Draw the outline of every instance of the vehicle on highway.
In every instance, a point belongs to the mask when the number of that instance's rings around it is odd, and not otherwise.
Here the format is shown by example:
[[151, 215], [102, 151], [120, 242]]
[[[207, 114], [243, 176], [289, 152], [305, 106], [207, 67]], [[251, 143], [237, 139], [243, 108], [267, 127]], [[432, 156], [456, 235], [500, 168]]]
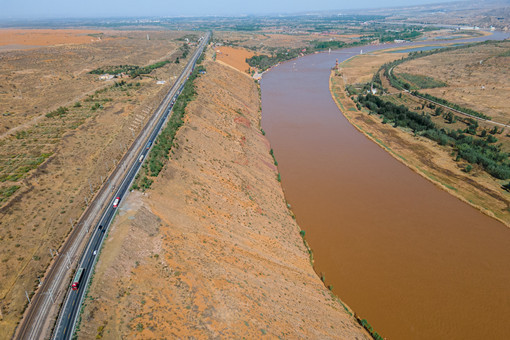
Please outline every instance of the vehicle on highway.
[[117, 208], [119, 204], [120, 200], [120, 197], [116, 197], [113, 203], [113, 208]]
[[143, 153], [139, 158], [139, 162], [143, 162], [142, 161], [144, 157]]
[[148, 141], [147, 145], [146, 146], [146, 150], [147, 150], [151, 147], [152, 143], [152, 141]]
[[72, 288], [72, 290], [78, 290], [81, 279], [83, 275], [84, 268], [82, 267], [80, 267], [77, 271], [74, 278], [71, 286]]

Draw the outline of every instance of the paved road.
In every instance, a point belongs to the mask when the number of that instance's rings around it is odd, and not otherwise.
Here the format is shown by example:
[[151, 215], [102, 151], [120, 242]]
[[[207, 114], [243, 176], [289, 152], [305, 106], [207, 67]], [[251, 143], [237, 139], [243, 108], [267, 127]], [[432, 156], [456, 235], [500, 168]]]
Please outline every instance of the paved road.
[[[210, 33], [207, 33], [183, 71], [160, 105], [118, 165], [107, 183], [100, 191], [83, 216], [82, 220], [72, 233], [60, 251], [60, 253], [49, 270], [44, 282], [34, 297], [15, 335], [16, 339], [41, 339], [47, 336], [53, 315], [52, 310], [56, 308], [55, 302], [59, 300], [58, 292], [63, 284], [69, 288], [52, 336], [56, 339], [71, 339], [86, 288], [100, 248], [109, 226], [115, 215], [117, 209], [112, 206], [116, 197], [120, 197], [120, 202], [129, 193], [128, 189], [151, 148], [153, 142], [161, 130], [169, 115], [172, 107], [177, 97], [180, 93], [210, 37]], [[78, 268], [84, 268], [79, 289], [71, 291], [68, 280], [69, 269], [73, 267], [76, 256], [83, 247], [83, 241], [89, 233], [89, 226], [95, 226], [79, 262]], [[112, 195], [114, 187], [116, 191]], [[95, 223], [99, 217], [99, 223]]]

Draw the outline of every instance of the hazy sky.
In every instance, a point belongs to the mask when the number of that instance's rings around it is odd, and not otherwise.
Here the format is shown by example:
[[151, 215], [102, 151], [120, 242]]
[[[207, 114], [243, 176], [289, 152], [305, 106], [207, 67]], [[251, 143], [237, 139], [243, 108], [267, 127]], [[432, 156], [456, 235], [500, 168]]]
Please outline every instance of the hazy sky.
[[372, 0], [359, 1], [345, 0], [246, 0], [242, 1], [234, 0], [138, 0], [0, 0], [0, 18], [27, 18], [92, 17], [143, 16], [193, 16], [216, 15], [291, 13], [318, 10], [334, 10], [398, 6], [440, 2], [440, 0]]

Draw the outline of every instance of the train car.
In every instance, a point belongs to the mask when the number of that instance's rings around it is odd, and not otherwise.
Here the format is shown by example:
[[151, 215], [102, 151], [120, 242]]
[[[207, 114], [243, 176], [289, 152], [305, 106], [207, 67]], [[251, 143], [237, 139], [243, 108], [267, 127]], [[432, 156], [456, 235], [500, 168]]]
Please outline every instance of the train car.
[[83, 275], [84, 269], [83, 267], [80, 267], [77, 271], [74, 278], [71, 286], [72, 288], [72, 290], [78, 290], [80, 283], [81, 280]]

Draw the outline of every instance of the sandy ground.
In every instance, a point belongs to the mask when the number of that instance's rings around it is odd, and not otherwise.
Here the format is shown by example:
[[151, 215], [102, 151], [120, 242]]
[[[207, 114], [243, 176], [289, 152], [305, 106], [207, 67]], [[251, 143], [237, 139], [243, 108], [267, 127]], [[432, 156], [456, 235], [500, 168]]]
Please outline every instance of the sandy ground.
[[438, 186], [487, 214], [497, 218], [505, 224], [510, 227], [510, 215], [509, 210], [510, 194], [501, 189], [501, 183], [480, 169], [476, 169], [472, 173], [467, 174], [461, 170], [465, 165], [461, 162], [455, 162], [449, 149], [423, 137], [415, 137], [409, 133], [381, 123], [381, 119], [373, 115], [368, 115], [366, 111], [359, 112], [350, 98], [345, 93], [345, 84], [341, 76], [336, 76], [332, 73], [330, 88], [334, 99], [344, 115], [355, 127], [397, 159]]
[[[3, 81], [0, 86], [15, 84], [17, 89], [24, 91], [35, 85], [39, 90], [26, 95], [14, 114], [11, 127], [21, 126], [20, 135], [7, 135], [0, 139], [0, 171], [1, 175], [20, 173], [24, 166], [43, 153], [51, 153], [50, 157], [38, 167], [14, 181], [8, 180], [0, 183], [0, 188], [16, 184], [21, 187], [14, 195], [0, 204], [0, 334], [12, 334], [26, 303], [25, 290], [32, 294], [51, 260], [49, 249], [58, 249], [85, 208], [85, 204], [105, 179], [144, 124], [171, 84], [157, 85], [154, 78], [171, 80], [172, 75], [178, 75], [184, 63], [167, 65], [143, 79], [124, 79], [128, 84], [116, 88], [113, 82], [99, 81], [95, 75], [72, 77], [68, 74], [89, 67], [98, 67], [109, 62], [118, 63], [125, 61], [141, 65], [172, 55], [181, 42], [171, 42], [176, 36], [168, 37], [152, 44], [146, 41], [146, 32], [132, 34], [131, 39], [119, 39], [84, 45], [62, 46], [5, 53], [1, 64]], [[36, 116], [24, 110], [26, 103], [46, 107], [68, 106], [69, 110], [64, 117], [45, 118], [46, 109], [40, 111], [41, 119], [34, 122], [23, 120]], [[13, 105], [17, 98], [0, 97], [0, 106]], [[56, 75], [49, 82], [34, 82], [35, 78], [52, 74]], [[124, 50], [123, 55], [108, 59], [112, 49]], [[12, 116], [1, 116], [2, 125]], [[97, 103], [103, 107], [95, 110], [90, 107]], [[130, 36], [130, 32], [118, 32], [119, 35]], [[53, 56], [51, 61], [43, 62], [48, 55]], [[76, 101], [81, 103], [81, 107], [73, 107]]]
[[134, 191], [122, 205], [102, 252], [82, 317], [79, 338], [90, 338], [262, 338], [369, 339], [367, 335], [325, 287], [312, 269], [308, 253], [299, 234], [299, 229], [286, 205], [269, 150], [269, 144], [259, 129], [260, 116], [258, 91], [253, 81], [237, 71], [216, 62], [207, 61], [207, 74], [197, 79], [198, 97], [188, 107], [184, 125], [179, 132], [169, 161], [151, 189], [144, 194]]
[[11, 45], [44, 46], [63, 44], [79, 44], [88, 43], [100, 40], [99, 36], [102, 36], [102, 32], [95, 30], [60, 29], [0, 29], [0, 46]]
[[240, 48], [236, 48], [225, 46], [215, 47], [216, 55], [216, 60], [223, 62], [233, 67], [242, 72], [250, 74], [250, 67], [246, 61], [248, 59], [252, 57], [257, 54], [250, 51]]
[[342, 76], [346, 84], [359, 84], [366, 83], [372, 80], [373, 75], [384, 63], [393, 61], [407, 55], [407, 53], [404, 54], [400, 53], [370, 53], [368, 54], [358, 55], [343, 62], [340, 66], [338, 71]]

